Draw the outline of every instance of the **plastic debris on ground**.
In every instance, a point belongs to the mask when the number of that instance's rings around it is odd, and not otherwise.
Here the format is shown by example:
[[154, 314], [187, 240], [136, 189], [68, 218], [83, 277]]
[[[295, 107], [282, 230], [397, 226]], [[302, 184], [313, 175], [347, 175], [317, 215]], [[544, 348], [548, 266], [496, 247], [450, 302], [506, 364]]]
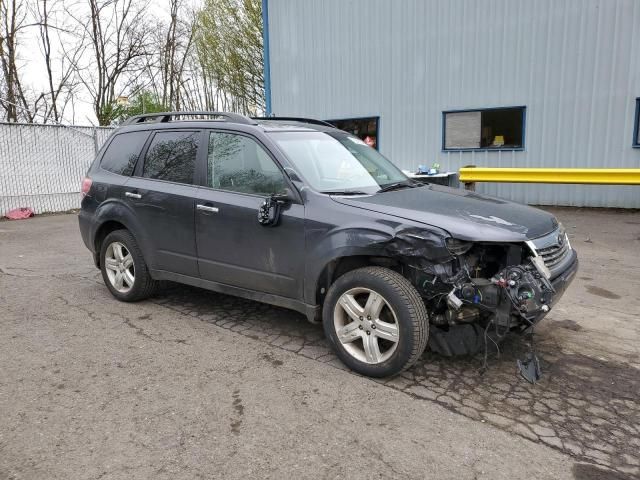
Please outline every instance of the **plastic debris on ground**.
[[5, 215], [5, 217], [12, 220], [19, 220], [29, 218], [34, 216], [34, 212], [32, 208], [26, 207], [22, 207], [24, 208], [20, 208], [9, 210]]

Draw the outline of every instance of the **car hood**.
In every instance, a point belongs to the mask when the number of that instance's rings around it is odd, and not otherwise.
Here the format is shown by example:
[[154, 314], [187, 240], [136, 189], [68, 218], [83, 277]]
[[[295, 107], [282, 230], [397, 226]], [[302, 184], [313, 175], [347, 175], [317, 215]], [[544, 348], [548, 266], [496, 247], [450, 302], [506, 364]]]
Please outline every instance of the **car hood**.
[[470, 191], [434, 185], [426, 185], [418, 188], [409, 188], [360, 197], [333, 196], [333, 200], [342, 204], [390, 215], [442, 228], [456, 238], [473, 241], [484, 241], [521, 242], [548, 234], [558, 226], [558, 222], [553, 215], [539, 209]]

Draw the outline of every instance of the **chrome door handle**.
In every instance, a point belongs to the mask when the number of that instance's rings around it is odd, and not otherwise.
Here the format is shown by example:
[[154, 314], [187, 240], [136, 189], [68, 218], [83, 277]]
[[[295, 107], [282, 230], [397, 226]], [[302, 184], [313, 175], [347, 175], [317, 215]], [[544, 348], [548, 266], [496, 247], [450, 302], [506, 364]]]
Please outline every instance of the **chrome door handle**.
[[196, 205], [197, 210], [215, 213], [218, 213], [219, 211], [220, 210], [216, 207], [199, 204]]
[[136, 193], [130, 192], [125, 192], [125, 196], [130, 197], [128, 198], [141, 199], [142, 197], [142, 195]]

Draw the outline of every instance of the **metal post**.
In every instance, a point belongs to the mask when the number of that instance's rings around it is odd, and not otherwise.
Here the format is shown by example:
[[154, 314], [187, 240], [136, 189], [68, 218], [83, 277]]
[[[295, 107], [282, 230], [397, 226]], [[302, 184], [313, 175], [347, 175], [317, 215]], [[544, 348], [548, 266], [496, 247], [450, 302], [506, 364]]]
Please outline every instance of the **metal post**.
[[[463, 182], [464, 188], [465, 190], [474, 191], [475, 191], [475, 182], [470, 182], [466, 181], [468, 182]], [[477, 166], [473, 165], [466, 165], [466, 166], [462, 168], [474, 168]]]
[[94, 155], [97, 155], [98, 151], [98, 145], [97, 132], [97, 128], [94, 126], [92, 129], [92, 135], [94, 147]]

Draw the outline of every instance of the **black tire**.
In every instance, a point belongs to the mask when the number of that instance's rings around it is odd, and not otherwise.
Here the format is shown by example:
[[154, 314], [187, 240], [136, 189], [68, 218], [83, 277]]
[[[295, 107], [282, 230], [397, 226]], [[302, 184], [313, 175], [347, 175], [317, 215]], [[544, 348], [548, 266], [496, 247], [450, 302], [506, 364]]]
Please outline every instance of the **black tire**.
[[[349, 272], [338, 278], [330, 288], [325, 299], [323, 309], [323, 326], [330, 344], [343, 363], [360, 374], [372, 377], [386, 377], [398, 374], [413, 365], [425, 350], [427, 344], [429, 323], [427, 311], [423, 301], [411, 283], [399, 273], [383, 267], [372, 266], [357, 269]], [[370, 363], [360, 360], [350, 353], [338, 338], [334, 317], [337, 302], [343, 294], [358, 288], [368, 289], [381, 295], [395, 316], [398, 332], [397, 346], [390, 356], [379, 363]], [[364, 340], [358, 339], [354, 342], [359, 342]]]
[[[103, 279], [107, 287], [115, 298], [121, 301], [128, 302], [133, 302], [145, 299], [154, 294], [158, 286], [158, 282], [152, 279], [150, 275], [141, 251], [134, 237], [128, 230], [120, 229], [112, 232], [107, 235], [102, 243], [100, 253], [100, 263]], [[114, 286], [108, 276], [105, 257], [108, 248], [113, 242], [118, 242], [124, 245], [129, 254], [130, 253], [133, 260], [134, 278], [133, 284], [126, 293], [118, 291]]]

